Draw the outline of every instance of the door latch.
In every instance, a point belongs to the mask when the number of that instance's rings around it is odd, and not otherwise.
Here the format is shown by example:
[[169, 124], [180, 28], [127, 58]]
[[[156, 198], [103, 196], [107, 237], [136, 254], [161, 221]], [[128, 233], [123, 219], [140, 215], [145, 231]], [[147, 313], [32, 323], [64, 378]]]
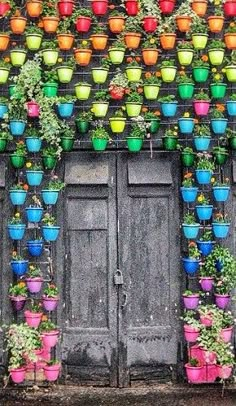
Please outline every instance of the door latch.
[[124, 281], [123, 279], [123, 275], [121, 271], [121, 270], [118, 269], [115, 274], [114, 277], [114, 284], [117, 285], [123, 285]]

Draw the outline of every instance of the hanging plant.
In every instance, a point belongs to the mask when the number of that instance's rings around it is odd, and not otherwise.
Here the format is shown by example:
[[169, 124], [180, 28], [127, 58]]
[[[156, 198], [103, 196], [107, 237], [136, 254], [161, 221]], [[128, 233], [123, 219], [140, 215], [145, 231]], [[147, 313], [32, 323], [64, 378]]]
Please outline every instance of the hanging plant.
[[62, 19], [64, 20], [60, 21], [57, 29], [57, 35], [58, 45], [61, 50], [66, 51], [71, 49], [73, 45], [74, 41], [74, 35], [72, 32], [72, 26], [71, 28], [72, 23], [71, 19]]

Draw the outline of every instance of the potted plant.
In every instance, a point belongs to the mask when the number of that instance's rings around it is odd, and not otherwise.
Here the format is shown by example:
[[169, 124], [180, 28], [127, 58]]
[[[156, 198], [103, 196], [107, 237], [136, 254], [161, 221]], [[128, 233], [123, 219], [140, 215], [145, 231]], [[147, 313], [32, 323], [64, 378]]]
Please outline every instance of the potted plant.
[[199, 336], [201, 328], [201, 324], [199, 322], [196, 318], [196, 315], [194, 311], [188, 310], [189, 311], [185, 311], [184, 316], [180, 318], [184, 321], [184, 336], [185, 340], [189, 343], [195, 343], [197, 339]]
[[187, 275], [194, 276], [199, 269], [200, 263], [200, 258], [201, 254], [197, 247], [197, 246], [196, 242], [192, 241], [188, 243], [188, 251], [187, 256], [183, 257], [182, 260], [183, 268]]
[[224, 214], [219, 211], [215, 215], [212, 223], [212, 227], [214, 235], [217, 238], [226, 238], [228, 234], [230, 226], [230, 222], [227, 214], [224, 215]]
[[65, 183], [60, 180], [57, 175], [54, 175], [49, 181], [47, 185], [45, 185], [43, 189], [42, 188], [41, 193], [44, 204], [49, 205], [54, 205], [56, 204], [58, 199], [59, 193], [65, 187]]
[[187, 111], [185, 112], [184, 112], [182, 117], [178, 118], [178, 125], [179, 129], [182, 134], [190, 134], [193, 132], [194, 128], [195, 122], [194, 118], [190, 117], [190, 113]]
[[57, 73], [59, 82], [62, 83], [66, 84], [71, 82], [75, 66], [75, 61], [73, 57], [70, 57], [72, 58], [68, 58], [65, 62], [65, 60], [60, 62], [60, 63], [56, 68]]
[[115, 133], [123, 133], [125, 128], [126, 121], [126, 117], [124, 117], [124, 113], [123, 113], [122, 109], [118, 109], [109, 119], [110, 127], [112, 132]]
[[231, 311], [224, 311], [221, 309], [219, 309], [218, 316], [216, 322], [218, 323], [220, 331], [219, 333], [219, 337], [223, 340], [223, 342], [227, 343], [231, 342], [233, 330], [234, 328], [234, 319], [232, 315]]
[[227, 148], [225, 146], [217, 145], [219, 146], [214, 146], [212, 152], [215, 162], [218, 165], [223, 165], [226, 161], [229, 155]]
[[95, 93], [93, 97], [92, 107], [92, 111], [95, 117], [99, 118], [107, 116], [106, 115], [108, 110], [109, 104], [109, 95], [107, 91], [108, 90], [100, 90]]
[[139, 117], [137, 117], [131, 125], [131, 127], [128, 135], [126, 138], [127, 145], [130, 152], [138, 152], [141, 150], [143, 143], [144, 138], [146, 134], [146, 126], [143, 118]]
[[9, 129], [11, 133], [14, 137], [17, 137], [22, 136], [24, 132], [26, 127], [27, 117], [27, 112], [25, 107], [24, 104], [19, 104], [19, 100], [12, 100], [10, 104], [9, 105], [9, 110], [7, 114], [5, 116], [5, 120], [9, 122]]
[[115, 34], [119, 34], [123, 31], [125, 23], [125, 20], [127, 16], [122, 12], [118, 10], [112, 10], [109, 14], [108, 21], [108, 25], [111, 32]]
[[125, 53], [126, 45], [122, 37], [118, 37], [112, 44], [108, 49], [108, 54], [112, 64], [120, 64], [123, 62]]
[[31, 51], [38, 51], [40, 48], [42, 42], [43, 32], [42, 34], [42, 29], [36, 25], [32, 23], [30, 23], [26, 28], [25, 32], [26, 42], [27, 48]]
[[200, 223], [197, 222], [195, 217], [193, 213], [189, 212], [186, 212], [183, 219], [182, 227], [185, 238], [189, 239], [193, 239], [197, 238], [200, 227]]
[[154, 134], [159, 130], [161, 122], [160, 117], [160, 112], [161, 111], [157, 110], [153, 112], [145, 108], [144, 115], [143, 114], [144, 119], [147, 124], [147, 129], [148, 133], [153, 134]]
[[221, 135], [225, 133], [228, 122], [228, 119], [224, 117], [225, 106], [219, 103], [214, 107], [213, 106], [210, 110], [211, 120], [211, 126], [214, 133], [218, 135], [220, 134]]
[[197, 198], [197, 203], [199, 203], [195, 206], [197, 215], [200, 221], [205, 221], [210, 220], [213, 210], [213, 205], [209, 204], [209, 198], [205, 196], [203, 192], [201, 192]]
[[182, 197], [184, 201], [184, 202], [189, 203], [194, 202], [197, 196], [198, 189], [199, 188], [195, 186], [193, 175], [191, 172], [187, 172], [184, 176], [184, 181], [183, 179], [182, 185], [180, 189]]
[[235, 17], [236, 15], [236, 8], [235, 1], [233, 0], [226, 0], [223, 4], [223, 8], [225, 16], [228, 17]]
[[85, 8], [81, 7], [79, 8], [74, 10], [72, 16], [72, 21], [75, 23], [76, 31], [80, 33], [84, 33], [88, 32], [91, 26], [93, 14], [91, 10], [89, 8]]
[[40, 267], [36, 264], [30, 264], [29, 267], [29, 269], [26, 275], [25, 281], [29, 292], [35, 294], [35, 293], [39, 293], [42, 287], [43, 282], [42, 273]]
[[205, 116], [208, 114], [210, 107], [210, 98], [208, 94], [204, 91], [201, 89], [199, 93], [194, 94], [194, 98], [193, 105], [195, 113], [199, 116]]
[[194, 49], [200, 50], [204, 50], [206, 47], [208, 39], [208, 28], [205, 19], [195, 16], [191, 24], [190, 31], [188, 34], [190, 36], [191, 33], [191, 37], [193, 44]]
[[46, 288], [44, 290], [42, 298], [43, 306], [46, 311], [54, 311], [57, 307], [59, 299], [58, 289], [54, 283], [48, 283]]
[[[43, 367], [44, 373], [46, 380], [51, 381], [53, 382], [57, 380], [60, 372], [61, 366], [60, 362], [58, 360], [54, 359], [47, 362], [46, 366]], [[96, 0], [92, 0], [94, 1]]]
[[207, 151], [209, 147], [211, 139], [211, 133], [209, 125], [205, 124], [196, 124], [194, 128], [194, 145], [197, 151]]
[[56, 326], [52, 321], [48, 320], [44, 321], [42, 321], [39, 327], [39, 330], [41, 334], [43, 346], [49, 349], [50, 349], [56, 346], [57, 342], [58, 342], [59, 332], [58, 328]]
[[[213, 289], [215, 277], [216, 275], [215, 261], [211, 254], [212, 253], [208, 254], [203, 265], [200, 269], [199, 276], [199, 281], [201, 288], [204, 292], [209, 292]], [[204, 243], [204, 245], [202, 244], [206, 241], [202, 241], [199, 243], [197, 242], [200, 251], [201, 251], [202, 255], [204, 255], [203, 252], [206, 247]]]
[[158, 39], [150, 35], [147, 35], [142, 45], [142, 55], [144, 63], [148, 66], [152, 66], [156, 64], [158, 59]]
[[67, 96], [67, 94], [63, 96], [59, 96], [56, 103], [59, 116], [62, 118], [71, 118], [72, 114], [73, 116], [74, 107], [74, 103], [76, 99], [73, 95], [68, 94]]
[[159, 5], [160, 9], [163, 14], [171, 14], [173, 12], [175, 5], [175, 0], [160, 0]]
[[1, 96], [0, 99], [0, 119], [3, 119], [5, 114], [8, 112], [8, 100], [5, 96]]
[[137, 87], [137, 90], [131, 90], [130, 93], [127, 94], [126, 102], [125, 103], [127, 115], [129, 117], [135, 117], [139, 116], [141, 111], [143, 99], [143, 97], [139, 92]]
[[91, 84], [90, 84], [86, 82], [79, 82], [74, 85], [75, 89], [75, 93], [78, 100], [87, 100], [89, 98], [91, 91]]
[[57, 5], [57, 0], [53, 0], [50, 2], [43, 2], [42, 18], [44, 31], [49, 34], [55, 33], [58, 27], [59, 21]]
[[53, 39], [55, 40], [44, 40], [42, 43], [41, 47], [42, 51], [41, 51], [44, 64], [48, 66], [52, 66], [56, 65], [58, 58], [59, 52], [58, 48], [58, 44], [57, 40]]
[[155, 2], [148, 0], [142, 0], [141, 5], [141, 11], [140, 9], [142, 20], [142, 24], [145, 32], [148, 33], [152, 33], [156, 31], [157, 26], [161, 20], [161, 16], [159, 7], [158, 6]]
[[13, 217], [9, 220], [7, 227], [8, 229], [9, 237], [13, 240], [19, 240], [23, 239], [26, 227], [26, 224], [23, 223], [21, 216], [19, 212], [16, 212]]
[[108, 7], [108, 0], [92, 0], [92, 10], [95, 15], [101, 16], [106, 14]]
[[24, 64], [26, 60], [27, 50], [21, 45], [15, 45], [10, 51], [10, 58], [11, 64], [15, 67], [20, 67]]
[[144, 95], [147, 100], [156, 100], [158, 96], [161, 84], [160, 80], [156, 75], [151, 73], [152, 72], [147, 72], [146, 71], [145, 76], [143, 83], [143, 87]]
[[9, 23], [11, 31], [14, 33], [12, 34], [22, 34], [24, 33], [27, 21], [27, 19], [21, 15], [21, 12], [19, 8], [12, 8], [12, 15], [11, 15]]
[[217, 202], [224, 202], [228, 199], [230, 191], [230, 187], [229, 178], [226, 177], [221, 180], [216, 180], [214, 177], [212, 184], [212, 189], [214, 198], [216, 201]]
[[230, 55], [231, 56], [226, 58], [225, 72], [227, 80], [234, 83], [236, 82], [236, 51], [234, 50], [232, 50]]
[[45, 213], [42, 219], [43, 226], [42, 227], [42, 232], [43, 238], [47, 241], [56, 241], [58, 237], [60, 229], [60, 226], [56, 225], [56, 218], [48, 213]]
[[118, 68], [117, 68], [114, 75], [109, 84], [109, 88], [108, 88], [111, 98], [117, 100], [121, 100], [123, 97], [125, 93], [125, 91], [128, 87], [128, 84], [129, 82], [126, 74], [121, 72], [122, 71]]
[[70, 17], [72, 15], [74, 7], [74, 0], [59, 0], [57, 4], [58, 9], [60, 16], [65, 17]]
[[75, 119], [76, 127], [79, 132], [80, 133], [84, 134], [88, 132], [90, 125], [91, 122], [93, 118], [93, 113], [90, 111], [82, 111], [78, 113]]
[[176, 76], [177, 68], [175, 64], [175, 60], [173, 59], [164, 59], [166, 60], [162, 60], [160, 67], [161, 75], [163, 82], [170, 83], [174, 81]]
[[42, 238], [36, 238], [32, 240], [27, 240], [27, 246], [28, 254], [34, 257], [39, 257], [43, 252], [44, 244]]
[[211, 252], [213, 248], [213, 243], [214, 245], [212, 231], [207, 229], [204, 229], [203, 233], [197, 242], [198, 249], [200, 250], [203, 256], [208, 256]]
[[177, 43], [177, 53], [178, 61], [181, 66], [187, 66], [191, 64], [193, 59], [194, 52], [192, 43], [188, 41], [182, 40]]
[[178, 137], [178, 128], [177, 126], [173, 126], [171, 127], [166, 129], [163, 136], [162, 141], [164, 149], [170, 151], [175, 150], [177, 149]]
[[200, 296], [199, 292], [194, 292], [191, 290], [185, 290], [182, 295], [184, 305], [185, 309], [190, 310], [195, 310], [198, 306], [200, 298]]
[[30, 17], [39, 17], [41, 15], [42, 11], [42, 1], [40, 0], [27, 0], [26, 4], [26, 8], [27, 12]]
[[138, 14], [138, 9], [139, 11], [138, 5], [138, 1], [136, 0], [124, 0], [124, 5], [126, 12], [129, 16], [134, 16]]
[[14, 311], [19, 311], [23, 310], [26, 301], [27, 295], [27, 289], [26, 285], [24, 281], [19, 281], [19, 282], [13, 285], [12, 283], [10, 284], [8, 292], [9, 299], [11, 300], [12, 306]]
[[217, 1], [214, 1], [214, 8], [213, 15], [210, 15], [207, 19], [210, 32], [215, 33], [220, 33], [222, 30], [224, 24], [224, 20], [222, 4], [220, 1], [219, 5]]
[[211, 81], [212, 83], [210, 85], [211, 97], [216, 99], [225, 97], [227, 86], [227, 84], [222, 82], [224, 81], [224, 74], [220, 71], [216, 69], [218, 68], [213, 67], [211, 70]]
[[2, 129], [0, 129], [0, 152], [4, 152], [6, 149], [8, 141], [11, 141], [13, 138], [9, 131]]
[[209, 58], [211, 65], [215, 65], [217, 66], [222, 64], [224, 58], [225, 50], [225, 42], [219, 39], [210, 39], [208, 43], [208, 52]]
[[185, 366], [187, 377], [189, 383], [197, 383], [201, 382], [201, 375], [203, 370], [203, 366], [200, 361], [196, 358], [190, 358], [188, 362], [188, 363], [185, 364]]
[[192, 99], [194, 91], [194, 82], [191, 76], [187, 75], [186, 71], [182, 69], [181, 70], [177, 72], [176, 79], [177, 86], [179, 97], [183, 100], [185, 100]]
[[18, 182], [18, 183], [10, 187], [9, 193], [11, 202], [14, 206], [15, 205], [19, 206], [24, 204], [26, 199], [28, 189], [28, 185], [23, 183], [24, 182]]
[[42, 151], [42, 160], [43, 166], [44, 168], [49, 170], [54, 169], [54, 168], [56, 165], [58, 157], [60, 154], [61, 149], [58, 149], [58, 147], [50, 146], [46, 146]]
[[218, 314], [218, 310], [216, 306], [217, 305], [211, 304], [203, 305], [203, 304], [199, 306], [198, 310], [201, 324], [206, 327], [211, 327], [213, 324], [213, 319], [214, 321]]
[[24, 313], [25, 320], [29, 327], [36, 328], [38, 328], [40, 324], [43, 313], [42, 312], [42, 307], [41, 303], [36, 300], [32, 299], [31, 298], [29, 305], [29, 309], [25, 310]]
[[175, 34], [176, 26], [176, 22], [175, 18], [172, 14], [171, 16], [163, 18], [160, 22], [159, 26], [158, 26], [157, 30], [159, 34], [160, 42], [161, 45], [164, 50], [171, 50], [175, 47], [176, 37], [176, 32]]
[[196, 57], [195, 55], [192, 62], [192, 68], [193, 78], [195, 82], [200, 83], [204, 83], [207, 81], [209, 74], [210, 70], [210, 66], [208, 61], [209, 59], [207, 55], [205, 54], [201, 55], [201, 57], [199, 57], [196, 53]]
[[211, 154], [198, 152], [200, 153], [197, 154], [196, 171], [195, 169], [196, 178], [199, 184], [204, 185], [209, 184], [211, 180], [212, 173], [215, 167], [213, 162], [211, 160]]
[[102, 84], [106, 82], [108, 75], [109, 70], [111, 63], [109, 57], [103, 57], [100, 62], [100, 65], [102, 65], [98, 67], [94, 67], [90, 70], [92, 71], [92, 75], [93, 81], [97, 84]]
[[141, 78], [142, 72], [142, 68], [139, 63], [139, 57], [133, 57], [135, 58], [129, 57], [127, 59], [127, 65], [125, 71], [129, 82], [139, 82]]
[[99, 21], [95, 21], [93, 27], [93, 33], [90, 37], [91, 42], [94, 49], [97, 50], [103, 50], [106, 48], [108, 40], [108, 36], [106, 33], [106, 26], [102, 23], [97, 22]]
[[28, 152], [32, 153], [36, 153], [40, 151], [42, 143], [42, 141], [40, 137], [36, 127], [28, 126], [25, 132], [25, 139], [26, 145]]
[[235, 21], [231, 21], [226, 29], [225, 28], [224, 35], [224, 41], [227, 49], [233, 50], [236, 49], [235, 41], [236, 37], [236, 26]]
[[81, 66], [85, 66], [89, 65], [91, 58], [92, 54], [92, 50], [90, 48], [90, 42], [87, 40], [82, 40], [78, 42], [76, 47], [74, 50], [74, 55], [76, 63]]
[[138, 15], [134, 17], [132, 16], [127, 17], [125, 21], [124, 34], [124, 40], [127, 48], [132, 49], [136, 49], [139, 47], [141, 39], [141, 30], [142, 32], [141, 23], [141, 17]]
[[53, 70], [45, 71], [44, 71], [42, 76], [43, 82], [43, 95], [50, 98], [53, 97], [55, 97], [57, 95], [58, 87], [58, 77], [55, 69], [51, 69]]
[[226, 136], [228, 140], [230, 148], [233, 150], [236, 149], [236, 131], [229, 128], [227, 128], [226, 131]]
[[14, 275], [18, 277], [23, 275], [27, 272], [28, 268], [28, 260], [25, 260], [22, 256], [17, 253], [17, 251], [13, 251], [12, 254], [11, 261], [10, 263], [12, 271], [14, 274]]
[[62, 123], [60, 138], [61, 138], [60, 145], [62, 149], [64, 152], [68, 152], [72, 150], [73, 148], [75, 137], [75, 135], [74, 128], [70, 127], [69, 124], [65, 123]]
[[95, 151], [103, 151], [106, 149], [107, 145], [108, 142], [110, 138], [108, 133], [104, 127], [103, 128], [102, 124], [98, 123], [97, 125], [96, 123], [96, 128], [94, 128], [91, 132], [90, 137], [91, 135], [92, 144]]
[[179, 148], [181, 152], [181, 162], [183, 166], [188, 168], [192, 166], [193, 166], [195, 159], [195, 153], [192, 147], [186, 147], [182, 148], [182, 146], [178, 146], [178, 150]]
[[207, 6], [208, 6], [207, 0], [193, 0], [191, 4], [192, 6], [193, 11], [197, 14], [197, 16], [201, 17], [205, 16], [207, 10]]
[[215, 345], [214, 349], [216, 353], [217, 359], [217, 367], [218, 375], [220, 379], [229, 379], [232, 373], [234, 365], [235, 365], [235, 358], [233, 352], [231, 351], [230, 344], [228, 343], [224, 343], [220, 342]]
[[25, 209], [27, 221], [33, 223], [37, 223], [41, 221], [43, 213], [43, 210], [41, 202], [37, 197], [38, 196], [34, 195], [31, 198], [31, 202]]
[[43, 177], [44, 171], [43, 173], [42, 167], [39, 163], [35, 162], [30, 162], [30, 161], [26, 163], [26, 175], [27, 183], [31, 186], [38, 186], [41, 184]]
[[72, 23], [71, 19], [64, 19], [60, 21], [57, 30], [57, 39], [60, 50], [65, 51], [71, 50], [71, 49], [73, 45], [75, 36], [74, 35], [71, 30], [71, 27]]
[[13, 5], [13, 2], [10, 0], [2, 0], [0, 3], [0, 16], [3, 17], [7, 15], [10, 11]]
[[174, 117], [177, 111], [177, 108], [178, 102], [176, 99], [175, 95], [171, 94], [168, 95], [159, 97], [158, 100], [160, 103], [161, 111], [164, 117]]
[[229, 116], [236, 116], [236, 94], [234, 93], [230, 95], [229, 96], [229, 97], [227, 101], [226, 102], [226, 106], [227, 112]]
[[215, 303], [217, 307], [223, 310], [226, 309], [230, 302], [230, 291], [231, 283], [229, 284], [228, 285], [227, 280], [225, 277], [221, 276], [219, 277], [218, 277], [214, 287], [214, 293]]

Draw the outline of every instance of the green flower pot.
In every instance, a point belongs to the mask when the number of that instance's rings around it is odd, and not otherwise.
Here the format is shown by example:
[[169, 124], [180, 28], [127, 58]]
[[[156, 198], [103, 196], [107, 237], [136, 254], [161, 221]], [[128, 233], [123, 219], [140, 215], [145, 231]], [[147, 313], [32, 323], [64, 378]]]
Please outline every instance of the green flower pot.
[[163, 145], [164, 149], [169, 151], [174, 150], [176, 150], [178, 141], [179, 140], [175, 137], [163, 137], [162, 142], [163, 140]]
[[84, 121], [76, 119], [75, 121], [78, 132], [84, 134], [88, 132], [90, 126], [90, 122], [88, 121]]
[[232, 150], [236, 150], [236, 137], [233, 137], [229, 138], [229, 145]]
[[119, 48], [111, 48], [108, 50], [108, 54], [110, 59], [113, 64], [121, 64], [123, 61], [125, 53], [125, 49]]
[[9, 84], [9, 93], [10, 97], [14, 95], [15, 98], [17, 99], [21, 99], [23, 95], [19, 92], [17, 93], [15, 89], [16, 89], [16, 85], [11, 84], [10, 86]]
[[38, 34], [30, 34], [26, 35], [26, 44], [29, 50], [34, 51], [40, 50], [39, 49], [41, 45], [42, 39], [42, 35]]
[[127, 102], [125, 103], [126, 107], [127, 116], [130, 117], [135, 117], [139, 116], [139, 115], [141, 111], [142, 105], [141, 103], [137, 103]]
[[7, 140], [2, 138], [1, 140], [0, 138], [0, 152], [4, 152], [6, 149], [7, 144]]
[[163, 82], [170, 83], [174, 81], [175, 79], [177, 68], [173, 66], [171, 67], [164, 67], [159, 70], [161, 70], [161, 74]]
[[234, 65], [230, 66], [230, 65], [225, 67], [227, 80], [230, 82], [236, 82], [236, 66]]
[[68, 152], [72, 150], [73, 148], [74, 142], [74, 138], [72, 138], [62, 137], [60, 142], [60, 146], [61, 146], [63, 151]]
[[178, 92], [181, 99], [184, 100], [191, 99], [193, 97], [194, 89], [194, 84], [189, 83], [182, 83], [178, 84]]
[[91, 69], [92, 73], [92, 78], [94, 82], [98, 84], [102, 84], [106, 82], [108, 75], [108, 69], [104, 68], [100, 67], [102, 68], [93, 68]]
[[200, 34], [193, 34], [192, 37], [192, 42], [195, 49], [200, 50], [205, 49], [207, 44], [208, 38], [208, 34], [202, 34], [198, 33]]
[[42, 158], [42, 162], [45, 169], [50, 169], [48, 170], [54, 169], [54, 166], [55, 168], [57, 162], [57, 158], [55, 157], [49, 156], [45, 156]]
[[143, 89], [144, 91], [144, 95], [147, 100], [156, 100], [158, 96], [160, 88], [160, 86], [158, 85], [144, 85]]
[[193, 166], [195, 158], [195, 154], [194, 153], [186, 152], [182, 152], [181, 155], [181, 161], [183, 166], [185, 167], [189, 167]]
[[91, 91], [91, 85], [84, 84], [84, 85], [75, 84], [75, 93], [78, 100], [87, 100], [89, 98]]
[[191, 64], [193, 59], [194, 51], [190, 49], [184, 49], [182, 50], [178, 50], [177, 53], [179, 64], [183, 66], [187, 66]]
[[62, 83], [66, 83], [64, 84], [71, 82], [73, 74], [73, 68], [65, 66], [59, 66], [57, 69], [57, 73], [59, 82]]
[[141, 78], [142, 72], [142, 68], [136, 67], [129, 67], [125, 70], [128, 80], [131, 82], [138, 82]]
[[95, 138], [93, 139], [92, 140], [92, 144], [95, 151], [104, 151], [106, 149], [108, 141], [107, 139], [101, 139]]
[[26, 57], [27, 52], [24, 50], [11, 50], [10, 53], [10, 57], [12, 65], [16, 67], [20, 67], [21, 66], [25, 63]]
[[95, 117], [105, 117], [107, 113], [109, 105], [109, 103], [107, 102], [93, 102], [92, 105], [92, 109]]
[[53, 66], [57, 63], [59, 52], [58, 50], [52, 49], [46, 49], [42, 51], [42, 55], [44, 64], [48, 66]]
[[215, 161], [217, 165], [221, 165], [225, 164], [228, 158], [228, 153], [214, 153], [213, 155], [215, 159]]
[[113, 133], [122, 133], [124, 131], [126, 122], [126, 118], [118, 117], [111, 117], [110, 119], [109, 117], [110, 126]]
[[0, 68], [0, 84], [5, 84], [7, 82], [9, 75], [9, 69], [7, 68], [2, 68], [4, 67]]
[[18, 156], [13, 154], [11, 155], [10, 156], [10, 161], [12, 166], [17, 169], [20, 169], [24, 167], [26, 159], [24, 156]]
[[54, 97], [57, 96], [58, 88], [58, 84], [54, 82], [50, 83], [48, 82], [43, 85], [43, 92], [44, 96], [50, 97]]
[[220, 98], [224, 98], [226, 93], [227, 85], [228, 84], [220, 83], [212, 83], [214, 84], [210, 84], [210, 90], [212, 99], [213, 98], [219, 99]]
[[211, 65], [217, 66], [222, 64], [224, 57], [225, 52], [224, 49], [210, 49], [212, 50], [208, 50], [209, 62], [210, 60]]
[[150, 127], [148, 128], [148, 132], [151, 134], [153, 134], [157, 132], [159, 130], [161, 122], [160, 119], [156, 118], [158, 119], [144, 120], [148, 123], [150, 123]]
[[126, 139], [128, 150], [131, 152], [139, 152], [141, 150], [143, 143], [143, 139], [141, 138], [127, 137]]
[[193, 77], [195, 81], [196, 82], [200, 83], [205, 82], [207, 81], [209, 74], [209, 68], [207, 67], [196, 67], [194, 68], [193, 69]]

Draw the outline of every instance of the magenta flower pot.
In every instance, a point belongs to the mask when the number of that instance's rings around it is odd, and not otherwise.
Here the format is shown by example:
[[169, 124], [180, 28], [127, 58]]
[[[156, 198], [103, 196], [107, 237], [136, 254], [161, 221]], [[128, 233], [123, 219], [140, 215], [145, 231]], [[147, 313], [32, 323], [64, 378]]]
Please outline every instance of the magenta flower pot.
[[43, 279], [39, 277], [37, 278], [27, 278], [25, 279], [27, 286], [28, 289], [30, 293], [39, 293], [41, 289], [43, 281]]
[[224, 309], [228, 306], [230, 299], [230, 295], [224, 294], [226, 295], [215, 294], [215, 303], [220, 309]]
[[211, 327], [213, 322], [212, 318], [209, 316], [201, 316], [200, 314], [200, 320], [201, 324], [202, 324], [207, 327]]
[[33, 313], [28, 310], [27, 309], [24, 313], [26, 323], [31, 327], [35, 328], [39, 328], [38, 327], [41, 321], [42, 313]]
[[226, 328], [225, 328], [220, 331], [220, 338], [226, 343], [227, 343], [231, 342], [233, 330], [233, 326], [230, 327]]
[[182, 295], [185, 308], [189, 310], [193, 310], [196, 309], [199, 303], [199, 294], [193, 294], [192, 296], [188, 296]]
[[214, 278], [212, 277], [201, 277], [199, 283], [200, 281], [201, 289], [206, 292], [210, 292], [212, 290], [214, 282]]
[[56, 381], [58, 378], [60, 372], [60, 368], [61, 368], [60, 364], [56, 364], [54, 365], [50, 365], [52, 366], [47, 365], [42, 369], [44, 369], [44, 373], [46, 380], [51, 381]]
[[43, 306], [46, 311], [54, 311], [57, 307], [59, 299], [58, 297], [53, 298], [49, 298], [45, 296], [43, 296]]
[[55, 347], [58, 341], [59, 331], [57, 330], [53, 330], [55, 331], [45, 332], [42, 335], [42, 340], [43, 344], [46, 348], [50, 348]]
[[199, 337], [200, 331], [198, 328], [192, 327], [188, 325], [184, 325], [184, 336], [186, 341], [192, 343], [196, 342], [197, 338]]
[[197, 101], [193, 101], [193, 105], [195, 113], [199, 116], [206, 116], [208, 114], [210, 106], [210, 102], [204, 100], [201, 100]]
[[10, 375], [13, 382], [19, 384], [17, 383], [22, 383], [24, 381], [26, 372], [26, 368], [24, 367], [20, 368], [10, 370]]
[[12, 307], [14, 312], [15, 311], [17, 312], [23, 310], [24, 307], [26, 302], [26, 297], [24, 296], [9, 296], [9, 298], [11, 301]]
[[217, 365], [217, 369], [218, 375], [220, 379], [227, 379], [231, 376], [232, 372], [232, 366], [223, 365], [221, 366], [222, 365]]
[[40, 108], [38, 104], [39, 103], [33, 102], [28, 102], [27, 105], [27, 113], [29, 117], [34, 118], [39, 117], [40, 112]]
[[211, 364], [215, 364], [216, 362], [216, 353], [212, 351], [205, 350], [204, 348], [200, 348], [202, 354], [202, 358], [204, 362], [204, 363]]
[[202, 380], [202, 374], [203, 366], [193, 367], [188, 364], [185, 364], [186, 373], [187, 377], [189, 383], [200, 383]]

